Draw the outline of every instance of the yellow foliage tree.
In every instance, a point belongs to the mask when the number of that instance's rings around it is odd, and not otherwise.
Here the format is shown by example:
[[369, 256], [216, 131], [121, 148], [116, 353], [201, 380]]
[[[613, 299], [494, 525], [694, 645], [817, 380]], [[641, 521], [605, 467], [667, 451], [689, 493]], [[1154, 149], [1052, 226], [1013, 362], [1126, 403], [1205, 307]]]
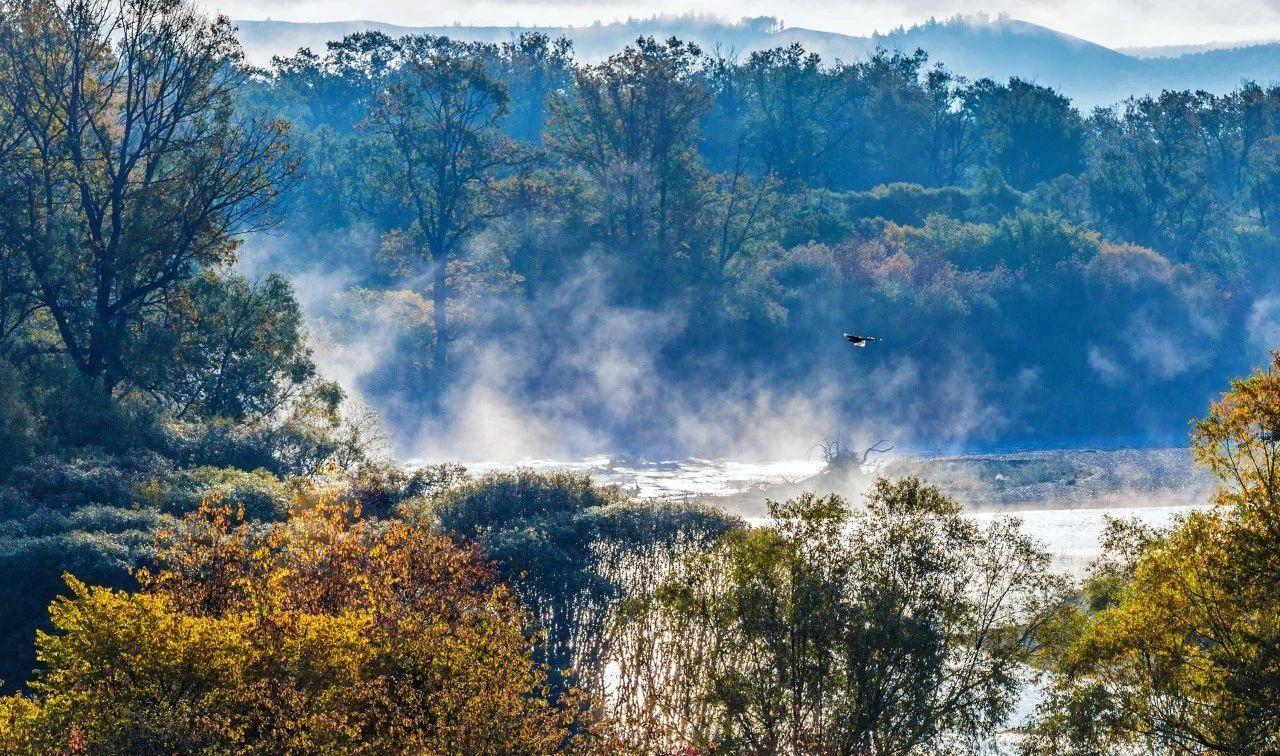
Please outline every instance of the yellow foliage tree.
[[1255, 754], [1280, 752], [1280, 527], [1280, 356], [1277, 352], [1268, 368], [1236, 381], [1195, 427], [1191, 444], [1195, 459], [1222, 480], [1212, 511], [1190, 514], [1166, 535], [1145, 539], [1126, 568], [1128, 580], [1110, 588], [1101, 611], [1082, 620], [1059, 658], [1057, 684], [1045, 705], [1026, 750], [1035, 753], [1210, 753]]
[[133, 593], [88, 587], [68, 575], [70, 594], [51, 605], [54, 632], [37, 637], [41, 667], [28, 695], [0, 699], [0, 751], [27, 753], [303, 753], [538, 754], [582, 749], [589, 733], [580, 700], [550, 701], [545, 688], [546, 672], [533, 662], [524, 611], [475, 551], [410, 523], [360, 520], [354, 507], [323, 495], [300, 500], [286, 522], [265, 527], [248, 525], [226, 505], [210, 502], [159, 541], [156, 570], [139, 572], [140, 590]]

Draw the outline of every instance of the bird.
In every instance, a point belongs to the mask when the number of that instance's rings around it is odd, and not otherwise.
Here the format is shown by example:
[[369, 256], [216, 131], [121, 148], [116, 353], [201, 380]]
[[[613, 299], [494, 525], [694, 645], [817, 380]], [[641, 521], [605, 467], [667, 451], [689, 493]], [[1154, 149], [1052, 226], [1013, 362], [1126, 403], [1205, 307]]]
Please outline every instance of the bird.
[[854, 346], [862, 348], [865, 348], [869, 342], [880, 340], [876, 337], [860, 336], [845, 332], [843, 335], [844, 339]]

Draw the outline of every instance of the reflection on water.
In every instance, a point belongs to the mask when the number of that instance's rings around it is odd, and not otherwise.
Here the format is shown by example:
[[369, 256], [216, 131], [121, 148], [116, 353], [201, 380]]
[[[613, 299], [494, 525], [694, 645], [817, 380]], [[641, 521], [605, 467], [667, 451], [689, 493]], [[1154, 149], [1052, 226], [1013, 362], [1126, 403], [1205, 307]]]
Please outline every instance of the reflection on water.
[[730, 496], [758, 489], [798, 482], [819, 472], [823, 465], [819, 458], [782, 461], [754, 462], [720, 459], [692, 458], [664, 461], [654, 461], [618, 456], [600, 455], [570, 462], [545, 459], [528, 459], [515, 463], [479, 462], [465, 465], [470, 471], [479, 474], [495, 470], [525, 467], [541, 471], [560, 470], [588, 473], [599, 483], [618, 486], [638, 497], [665, 499], [693, 499]]
[[[468, 469], [477, 474], [516, 467], [526, 467], [541, 471], [561, 470], [588, 473], [599, 483], [617, 485], [638, 497], [665, 499], [701, 499], [713, 504], [718, 497], [740, 497], [757, 491], [761, 500], [773, 489], [793, 489], [806, 479], [821, 472], [824, 463], [819, 458], [762, 462], [700, 458], [660, 461], [605, 455], [600, 455], [577, 460], [528, 459], [515, 463], [480, 462], [467, 464]], [[1021, 519], [1027, 532], [1053, 554], [1055, 569], [1079, 575], [1101, 551], [1100, 538], [1107, 517], [1136, 518], [1151, 526], [1166, 527], [1173, 523], [1175, 516], [1208, 507], [1183, 503], [1152, 506], [1121, 506], [1101, 507], [1095, 502], [1089, 508], [1057, 505], [1047, 509], [1023, 509], [1009, 514]], [[984, 525], [1002, 514], [990, 512], [973, 512], [967, 516]], [[760, 525], [764, 518], [748, 517], [749, 522]], [[1159, 497], [1143, 497], [1145, 501], [1160, 504]]]

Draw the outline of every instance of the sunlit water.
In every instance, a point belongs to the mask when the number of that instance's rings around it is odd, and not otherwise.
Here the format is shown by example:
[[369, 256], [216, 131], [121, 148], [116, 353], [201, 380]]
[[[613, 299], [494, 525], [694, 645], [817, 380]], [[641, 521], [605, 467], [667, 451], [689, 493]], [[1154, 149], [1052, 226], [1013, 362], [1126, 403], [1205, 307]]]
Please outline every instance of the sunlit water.
[[729, 496], [765, 487], [797, 482], [818, 473], [823, 467], [820, 459], [806, 459], [757, 463], [720, 459], [692, 458], [664, 461], [652, 461], [605, 455], [600, 455], [569, 462], [546, 459], [527, 459], [514, 463], [482, 462], [466, 464], [469, 470], [481, 474], [494, 470], [526, 467], [541, 471], [558, 470], [588, 473], [599, 483], [615, 485], [638, 497], [671, 500]]
[[[1023, 511], [1014, 515], [1022, 519], [1024, 530], [1039, 541], [1053, 555], [1056, 568], [1079, 575], [1101, 552], [1100, 538], [1108, 517], [1126, 519], [1135, 518], [1150, 526], [1164, 528], [1172, 525], [1177, 517], [1194, 511], [1208, 508], [1208, 504], [1090, 509], [1058, 509]], [[984, 512], [968, 514], [970, 518], [984, 524], [1002, 515]]]
[[[528, 459], [515, 463], [482, 462], [467, 464], [468, 469], [477, 474], [516, 467], [525, 467], [541, 471], [559, 470], [588, 473], [599, 483], [615, 485], [638, 497], [668, 500], [702, 500], [712, 504], [719, 498], [759, 492], [762, 499], [771, 487], [797, 484], [822, 470], [821, 459], [782, 460], [759, 463], [724, 459], [690, 458], [657, 462], [616, 456], [600, 455], [577, 460]], [[1024, 509], [1006, 514], [990, 512], [972, 512], [966, 515], [982, 525], [997, 517], [1013, 516], [1021, 519], [1026, 532], [1040, 542], [1054, 557], [1054, 569], [1078, 575], [1101, 553], [1100, 538], [1108, 517], [1135, 518], [1154, 527], [1168, 527], [1179, 516], [1208, 505], [1169, 504], [1161, 506]], [[747, 520], [755, 525], [765, 523], [764, 518], [752, 517]]]

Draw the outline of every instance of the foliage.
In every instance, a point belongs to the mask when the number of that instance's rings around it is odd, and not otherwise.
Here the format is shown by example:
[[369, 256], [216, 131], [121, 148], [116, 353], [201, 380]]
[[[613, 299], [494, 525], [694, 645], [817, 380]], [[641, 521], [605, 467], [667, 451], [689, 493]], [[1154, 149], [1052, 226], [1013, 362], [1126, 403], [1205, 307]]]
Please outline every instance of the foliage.
[[615, 243], [646, 291], [661, 286], [694, 237], [702, 200], [704, 175], [694, 147], [698, 121], [709, 106], [709, 98], [696, 77], [702, 51], [696, 46], [673, 39], [663, 42], [643, 38], [602, 63], [578, 69], [573, 96], [561, 96], [553, 102], [547, 140], [554, 156], [587, 175], [590, 187], [586, 198], [592, 205], [601, 237]]
[[[446, 398], [502, 363], [503, 392], [538, 408], [551, 393], [584, 380], [577, 350], [615, 336], [604, 313], [667, 324], [630, 345], [655, 380], [695, 403], [716, 398], [727, 385], [778, 395], [841, 385], [830, 411], [851, 420], [891, 374], [909, 379], [890, 399], [885, 423], [940, 417], [915, 429], [921, 440], [953, 437], [1079, 443], [1144, 428], [1153, 442], [1173, 442], [1207, 391], [1251, 363], [1277, 248], [1267, 190], [1279, 102], [1275, 89], [1247, 83], [1227, 97], [1174, 92], [1083, 114], [1055, 90], [1020, 79], [966, 81], [918, 53], [878, 51], [859, 61], [828, 61], [794, 45], [735, 58], [677, 40], [643, 39], [595, 63], [574, 62], [570, 44], [532, 33], [505, 45], [371, 35], [333, 42], [323, 56], [305, 52], [281, 61], [243, 96], [245, 106], [292, 117], [307, 180], [286, 192], [290, 213], [276, 260], [288, 270], [340, 270], [350, 289], [317, 310], [340, 350], [356, 352], [343, 334], [376, 334], [374, 364], [358, 371], [357, 388], [378, 409], [413, 407], [438, 415]], [[415, 49], [473, 72], [476, 94], [493, 91], [492, 110], [473, 126], [470, 159], [502, 158], [464, 184], [462, 206], [476, 211], [445, 266], [447, 307], [431, 302], [440, 266], [429, 260], [402, 174], [405, 154], [389, 137], [387, 116], [423, 137], [427, 114], [393, 71]], [[654, 430], [678, 421], [675, 405], [624, 417], [606, 413], [587, 398], [566, 411], [627, 451], [648, 452]], [[858, 354], [869, 369], [852, 374], [831, 340], [834, 322], [892, 335], [894, 348]], [[916, 396], [955, 393], [957, 385], [973, 388], [940, 410], [908, 407]], [[851, 265], [847, 250], [885, 248], [872, 273]], [[456, 371], [436, 371], [437, 331], [445, 334]]]
[[41, 456], [17, 468], [7, 485], [0, 486], [0, 572], [6, 576], [0, 597], [7, 609], [0, 618], [1, 680], [10, 685], [22, 685], [31, 671], [34, 660], [32, 642], [36, 627], [47, 628], [48, 616], [45, 607], [65, 587], [61, 576], [69, 571], [98, 586], [132, 587], [131, 572], [149, 559], [155, 532], [174, 518], [195, 510], [203, 498], [214, 497], [258, 520], [282, 519], [297, 487], [260, 470], [255, 472], [207, 467], [183, 469], [155, 453], [140, 451], [118, 455], [85, 450], [65, 457]]
[[450, 334], [447, 317], [447, 265], [468, 238], [495, 213], [494, 196], [498, 172], [518, 162], [514, 144], [501, 133], [500, 126], [509, 109], [507, 88], [492, 74], [481, 56], [484, 48], [439, 37], [408, 37], [393, 48], [400, 64], [380, 92], [369, 121], [374, 130], [388, 139], [395, 153], [394, 173], [389, 183], [401, 191], [414, 221], [405, 234], [432, 264], [433, 368], [445, 375]]
[[1118, 557], [1096, 567], [1086, 587], [1092, 613], [1082, 615], [1055, 652], [1055, 682], [1034, 726], [1026, 750], [1033, 753], [1155, 752], [1185, 754], [1216, 753], [1269, 753], [1279, 748], [1280, 659], [1275, 650], [1280, 642], [1280, 567], [1276, 563], [1280, 502], [1276, 486], [1277, 445], [1272, 430], [1280, 403], [1280, 355], [1274, 355], [1270, 366], [1234, 383], [1193, 430], [1195, 458], [1222, 481], [1213, 510], [1186, 515], [1167, 533], [1136, 532], [1119, 542]]
[[50, 753], [79, 748], [106, 753], [177, 751], [186, 753], [330, 751], [377, 753], [410, 750], [432, 753], [544, 753], [572, 748], [575, 704], [548, 701], [523, 628], [523, 610], [472, 550], [410, 524], [361, 522], [352, 506], [322, 495], [300, 498], [287, 521], [260, 530], [236, 518], [228, 505], [211, 501], [161, 538], [156, 569], [137, 572], [140, 589], [132, 593], [88, 586], [68, 576], [69, 595], [52, 606], [54, 632], [38, 637], [41, 667], [30, 696], [6, 699], [3, 739], [27, 752]]
[[[601, 695], [608, 683], [604, 665], [613, 652], [607, 626], [617, 606], [657, 577], [687, 551], [703, 545], [736, 524], [736, 519], [705, 506], [631, 501], [614, 489], [595, 486], [587, 476], [562, 473], [543, 474], [522, 470], [464, 480], [418, 502], [406, 502], [405, 509], [426, 515], [435, 526], [476, 542], [498, 564], [501, 573], [530, 608], [534, 622], [546, 631], [545, 658], [557, 688], [573, 682], [594, 694]], [[578, 677], [564, 677], [572, 668]]]
[[102, 0], [86, 3], [40, 3], [17, 0], [5, 4], [0, 32], [0, 115], [16, 144], [5, 167], [11, 195], [6, 247], [21, 255], [31, 296], [50, 320], [60, 354], [99, 392], [110, 394], [136, 385], [167, 356], [152, 341], [159, 334], [181, 333], [185, 286], [199, 270], [232, 261], [242, 233], [269, 225], [275, 194], [293, 170], [281, 121], [232, 118], [233, 90], [240, 77], [238, 42], [227, 18], [209, 21], [179, 0]]
[[236, 276], [220, 279], [207, 274], [193, 281], [189, 291], [188, 316], [197, 323], [190, 334], [178, 344], [162, 372], [146, 384], [144, 388], [164, 397], [175, 407], [174, 416], [180, 420], [192, 417], [205, 419], [220, 418], [239, 423], [273, 417], [315, 376], [315, 367], [306, 344], [302, 313], [287, 279], [276, 273], [255, 282]]
[[[7, 379], [0, 393], [7, 430], [0, 437], [6, 469], [40, 454], [91, 446], [119, 454], [145, 448], [184, 462], [216, 462], [234, 455], [246, 470], [318, 464], [286, 449], [298, 438], [299, 419], [324, 401], [332, 418], [341, 397], [316, 379], [301, 312], [289, 280], [276, 273], [253, 281], [229, 269], [246, 234], [276, 225], [279, 191], [295, 177], [286, 123], [274, 117], [236, 112], [236, 95], [248, 76], [229, 20], [210, 18], [179, 0], [105, 0], [45, 3], [15, 0], [0, 7], [0, 168], [5, 176], [0, 245], [0, 349]], [[233, 453], [210, 439], [238, 435]], [[337, 420], [311, 436], [337, 435]], [[311, 446], [335, 445], [317, 437]]]
[[711, 548], [691, 556], [632, 610], [652, 648], [649, 653], [622, 661], [617, 688], [618, 718], [637, 750], [662, 753], [683, 747], [738, 753], [865, 753], [971, 752], [1001, 726], [1016, 700], [1038, 633], [1055, 616], [1062, 585], [1047, 573], [1048, 555], [1038, 550], [1012, 520], [999, 520], [984, 530], [962, 517], [960, 506], [916, 478], [892, 483], [880, 479], [868, 495], [865, 509], [852, 509], [841, 497], [806, 494], [784, 504], [770, 504], [770, 525], [731, 532]]

